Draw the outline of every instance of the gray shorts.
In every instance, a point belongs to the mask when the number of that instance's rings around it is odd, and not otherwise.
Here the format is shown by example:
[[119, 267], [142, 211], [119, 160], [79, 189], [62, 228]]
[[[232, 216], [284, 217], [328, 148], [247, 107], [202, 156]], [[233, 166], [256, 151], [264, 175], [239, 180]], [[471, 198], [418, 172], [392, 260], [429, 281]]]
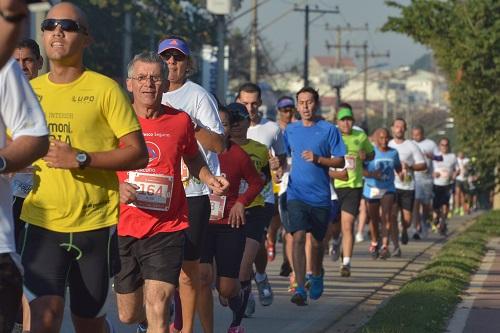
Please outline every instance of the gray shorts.
[[415, 200], [417, 200], [424, 204], [429, 204], [432, 202], [433, 198], [433, 183], [432, 178], [419, 177], [415, 177]]

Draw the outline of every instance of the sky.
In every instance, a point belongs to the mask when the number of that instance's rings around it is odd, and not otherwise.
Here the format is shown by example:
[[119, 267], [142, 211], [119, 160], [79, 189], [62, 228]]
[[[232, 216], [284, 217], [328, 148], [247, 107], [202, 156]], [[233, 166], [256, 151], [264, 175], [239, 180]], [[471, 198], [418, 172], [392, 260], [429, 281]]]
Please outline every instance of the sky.
[[[380, 29], [390, 16], [398, 16], [399, 10], [385, 6], [384, 0], [271, 0], [258, 7], [258, 24], [260, 28], [273, 23], [259, 33], [270, 45], [267, 50], [276, 59], [278, 68], [284, 69], [294, 63], [301, 66], [303, 62], [304, 44], [304, 12], [291, 11], [278, 21], [277, 17], [293, 8], [295, 3], [302, 9], [307, 3], [312, 9], [317, 5], [319, 9], [333, 10], [337, 6], [341, 14], [327, 14], [317, 18], [318, 14], [310, 13], [311, 24], [309, 33], [310, 39], [309, 56], [331, 55], [336, 56], [336, 49], [331, 49], [329, 54], [325, 44], [327, 39], [331, 45], [336, 42], [335, 31], [328, 31], [324, 28], [328, 22], [329, 27], [345, 26], [349, 23], [353, 27], [364, 27], [367, 22], [369, 31], [342, 32], [342, 44], [349, 40], [351, 44], [361, 44], [367, 40], [369, 52], [382, 53], [390, 52], [390, 58], [381, 58], [369, 59], [369, 66], [383, 63], [387, 63], [387, 68], [393, 68], [405, 65], [410, 65], [419, 57], [429, 52], [429, 50], [405, 35], [393, 33], [382, 33]], [[238, 28], [243, 31], [249, 31], [252, 14], [250, 13], [233, 22], [229, 29]], [[251, 7], [253, 0], [242, 0], [242, 8], [234, 13], [233, 18]], [[349, 54], [360, 67], [363, 60], [354, 58], [355, 50], [351, 50]], [[402, 4], [409, 4], [411, 0], [397, 0]], [[346, 54], [346, 50], [342, 49], [343, 58]]]

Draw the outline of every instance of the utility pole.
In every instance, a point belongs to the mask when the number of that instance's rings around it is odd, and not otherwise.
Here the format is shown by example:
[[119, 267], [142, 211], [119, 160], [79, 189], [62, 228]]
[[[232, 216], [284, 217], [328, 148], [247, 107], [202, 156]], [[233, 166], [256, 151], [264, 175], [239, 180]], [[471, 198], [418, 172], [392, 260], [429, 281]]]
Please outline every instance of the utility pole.
[[226, 101], [225, 84], [225, 39], [226, 35], [225, 34], [226, 30], [225, 23], [225, 15], [217, 15], [217, 75], [216, 90], [216, 94], [220, 100], [224, 103]]
[[304, 49], [304, 67], [303, 74], [304, 86], [308, 86], [309, 82], [308, 74], [309, 48], [309, 27], [310, 23], [309, 18], [309, 13], [332, 14], [336, 14], [340, 13], [338, 7], [334, 10], [326, 10], [320, 9], [316, 6], [315, 8], [309, 8], [309, 5], [306, 5], [305, 8], [299, 8], [296, 6], [293, 11], [305, 12], [305, 26]]
[[[349, 23], [345, 26], [344, 27], [340, 26], [337, 26], [333, 28], [329, 27], [329, 26], [328, 22], [325, 27], [325, 30], [329, 31], [333, 31], [332, 30], [336, 32], [336, 44], [341, 46], [342, 42], [342, 34], [343, 32], [364, 31], [368, 31], [368, 23], [366, 23], [364, 27], [352, 27]], [[341, 63], [342, 51], [341, 47], [337, 47], [337, 57], [336, 66], [337, 68], [341, 68]]]
[[257, 33], [258, 35], [258, 29], [257, 6], [258, 8], [257, 0], [253, 0], [253, 17], [251, 33], [251, 44], [250, 49], [251, 53], [250, 64], [250, 81], [256, 84], [258, 80], [258, 76], [257, 69], [258, 67], [257, 62], [257, 58], [258, 38]]

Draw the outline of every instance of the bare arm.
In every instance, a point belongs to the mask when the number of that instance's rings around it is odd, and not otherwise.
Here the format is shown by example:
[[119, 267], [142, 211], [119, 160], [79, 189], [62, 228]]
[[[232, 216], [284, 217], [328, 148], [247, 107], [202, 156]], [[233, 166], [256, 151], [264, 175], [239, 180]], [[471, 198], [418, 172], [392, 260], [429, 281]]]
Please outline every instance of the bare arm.
[[304, 151], [302, 154], [302, 159], [303, 157], [306, 161], [314, 163], [320, 165], [320, 166], [336, 168], [343, 168], [345, 165], [345, 160], [343, 156], [341, 157], [325, 157], [316, 155], [311, 151]]
[[329, 175], [332, 179], [336, 179], [344, 181], [347, 181], [349, 177], [348, 178], [348, 173], [346, 169], [338, 170], [334, 170], [330, 169], [329, 171]]
[[[87, 167], [116, 171], [140, 169], [146, 166], [148, 162], [148, 154], [142, 133], [138, 130], [125, 135], [120, 138], [121, 147], [109, 151], [101, 152], [87, 152], [90, 157], [90, 163]], [[61, 141], [55, 140], [51, 140], [49, 150], [44, 159], [50, 167], [66, 169], [75, 169], [79, 167], [76, 157], [78, 150]]]
[[415, 171], [423, 171], [427, 169], [427, 164], [424, 162], [425, 163], [421, 163], [415, 164], [412, 166], [410, 167]]
[[224, 148], [224, 142], [223, 135], [212, 131], [201, 126], [197, 126], [195, 130], [195, 136], [196, 140], [200, 142], [203, 147], [204, 148], [218, 154], [223, 152]]
[[27, 8], [24, 1], [18, 0], [0, 0], [0, 12], [2, 17], [0, 17], [0, 68], [9, 60], [16, 45], [21, 32], [24, 20], [17, 22], [10, 22], [5, 19], [5, 17], [9, 17], [13, 18], [20, 15], [27, 15]]
[[49, 145], [48, 136], [21, 136], [10, 142], [7, 146], [0, 150], [0, 155], [5, 158], [7, 166], [3, 173], [14, 172], [22, 169], [28, 166], [38, 159], [44, 156], [47, 152]]

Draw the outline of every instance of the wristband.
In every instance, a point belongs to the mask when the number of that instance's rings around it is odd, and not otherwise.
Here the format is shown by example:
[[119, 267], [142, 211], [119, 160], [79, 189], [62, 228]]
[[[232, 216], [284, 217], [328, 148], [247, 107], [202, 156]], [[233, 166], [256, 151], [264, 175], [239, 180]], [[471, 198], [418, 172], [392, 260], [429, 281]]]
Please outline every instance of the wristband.
[[6, 15], [2, 12], [0, 12], [0, 16], [6, 21], [10, 23], [17, 23], [21, 22], [25, 17], [26, 19], [27, 14], [25, 13], [10, 15]]

